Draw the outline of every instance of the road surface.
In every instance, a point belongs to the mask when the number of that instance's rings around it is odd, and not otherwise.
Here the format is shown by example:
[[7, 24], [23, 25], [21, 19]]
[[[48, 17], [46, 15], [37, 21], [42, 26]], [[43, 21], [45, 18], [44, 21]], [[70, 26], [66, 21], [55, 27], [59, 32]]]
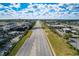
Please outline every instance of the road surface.
[[16, 55], [17, 56], [52, 56], [52, 54], [50, 48], [48, 44], [47, 39], [44, 33], [42, 27], [41, 29], [41, 25], [39, 21], [37, 21], [32, 31], [33, 31], [32, 34], [29, 39], [25, 41], [25, 42], [19, 50]]

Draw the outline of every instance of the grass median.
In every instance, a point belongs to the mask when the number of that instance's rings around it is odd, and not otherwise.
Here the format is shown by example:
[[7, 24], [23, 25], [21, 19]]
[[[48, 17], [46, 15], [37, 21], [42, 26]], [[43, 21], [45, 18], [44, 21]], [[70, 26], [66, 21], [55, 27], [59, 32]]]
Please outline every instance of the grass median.
[[56, 55], [59, 56], [72, 56], [77, 55], [77, 51], [71, 48], [71, 46], [66, 43], [66, 40], [61, 37], [54, 32], [50, 30], [52, 29], [48, 29], [50, 28], [44, 23], [42, 25], [46, 33], [51, 45], [52, 45], [53, 48]]
[[31, 36], [32, 32], [33, 31], [29, 30], [28, 33], [26, 33], [23, 37], [16, 45], [12, 50], [9, 55], [12, 56], [16, 55], [16, 54], [25, 41], [26, 40]]

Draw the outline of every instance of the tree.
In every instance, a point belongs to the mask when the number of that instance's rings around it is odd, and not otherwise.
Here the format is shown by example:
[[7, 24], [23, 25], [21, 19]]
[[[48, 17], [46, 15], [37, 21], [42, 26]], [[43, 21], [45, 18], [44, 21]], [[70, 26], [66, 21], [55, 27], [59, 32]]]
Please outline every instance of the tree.
[[66, 33], [64, 36], [65, 39], [70, 40], [68, 39], [72, 37], [72, 33]]

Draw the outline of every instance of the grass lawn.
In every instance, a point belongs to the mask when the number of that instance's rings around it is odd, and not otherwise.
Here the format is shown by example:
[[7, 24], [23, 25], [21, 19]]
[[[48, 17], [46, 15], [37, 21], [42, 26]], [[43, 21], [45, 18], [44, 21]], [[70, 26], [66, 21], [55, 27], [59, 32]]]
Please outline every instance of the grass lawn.
[[32, 31], [30, 31], [25, 35], [24, 36], [16, 45], [12, 50], [9, 55], [12, 56], [16, 55], [16, 54], [25, 41], [26, 40], [29, 38], [32, 33]]
[[43, 26], [49, 40], [57, 56], [70, 56], [77, 55], [77, 51], [73, 49], [72, 49], [70, 45], [66, 43], [66, 40], [61, 37], [54, 32], [50, 30], [46, 24], [41, 25]]

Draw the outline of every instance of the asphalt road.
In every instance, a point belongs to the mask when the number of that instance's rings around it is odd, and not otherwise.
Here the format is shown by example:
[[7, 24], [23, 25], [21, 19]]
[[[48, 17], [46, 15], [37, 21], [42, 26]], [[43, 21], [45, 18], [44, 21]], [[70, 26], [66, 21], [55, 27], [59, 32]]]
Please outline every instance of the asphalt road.
[[52, 56], [52, 54], [47, 41], [46, 35], [44, 33], [42, 27], [41, 29], [41, 25], [39, 21], [37, 21], [36, 24], [32, 30], [33, 32], [29, 39], [25, 41], [25, 42], [19, 50], [16, 55], [17, 56]]

